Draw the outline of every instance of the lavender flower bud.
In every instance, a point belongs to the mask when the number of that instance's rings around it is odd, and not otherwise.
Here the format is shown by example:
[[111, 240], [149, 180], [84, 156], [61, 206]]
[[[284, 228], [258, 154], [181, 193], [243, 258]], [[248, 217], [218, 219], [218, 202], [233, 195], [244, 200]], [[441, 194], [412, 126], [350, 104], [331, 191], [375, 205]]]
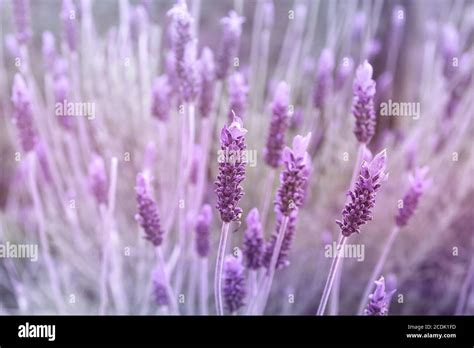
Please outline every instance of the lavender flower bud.
[[239, 220], [243, 210], [237, 205], [244, 193], [241, 184], [245, 177], [245, 165], [242, 154], [246, 147], [244, 137], [247, 131], [243, 126], [242, 122], [237, 116], [229, 126], [224, 126], [221, 132], [220, 140], [221, 148], [221, 153], [227, 154], [231, 154], [231, 159], [219, 160], [219, 173], [215, 183], [217, 198], [217, 203], [216, 207], [219, 211], [223, 222], [229, 222]]
[[364, 161], [361, 166], [360, 173], [353, 190], [348, 193], [351, 199], [342, 212], [342, 221], [337, 220], [336, 222], [340, 227], [342, 234], [347, 237], [354, 233], [360, 233], [360, 226], [372, 220], [372, 209], [375, 205], [376, 194], [380, 187], [382, 182], [389, 176], [384, 172], [387, 162], [386, 150], [383, 150], [375, 156], [371, 162]]
[[154, 79], [152, 90], [152, 101], [151, 112], [154, 117], [161, 121], [166, 121], [169, 119], [171, 108], [171, 104], [170, 102], [172, 90], [167, 75], [162, 75]]
[[155, 302], [158, 306], [165, 306], [169, 305], [169, 299], [167, 290], [165, 285], [165, 281], [161, 271], [157, 269], [153, 271], [152, 278], [153, 291], [153, 295]]
[[67, 43], [70, 51], [76, 51], [77, 45], [76, 13], [76, 9], [74, 4], [72, 0], [63, 0], [62, 4], [62, 8], [61, 17], [63, 22], [63, 26], [64, 36]]
[[30, 5], [28, 0], [13, 0], [12, 4], [13, 8], [13, 20], [15, 25], [16, 31], [16, 37], [20, 45], [27, 43], [31, 37], [30, 18]]
[[181, 93], [183, 98], [186, 102], [190, 102], [195, 100], [199, 92], [198, 87], [198, 83], [199, 77], [196, 56], [196, 45], [198, 41], [194, 40], [187, 45], [185, 49], [185, 55], [183, 63], [184, 65], [185, 78], [180, 80], [181, 82]]
[[225, 306], [231, 313], [235, 312], [245, 304], [244, 300], [246, 295], [246, 284], [244, 274], [244, 268], [241, 261], [241, 255], [238, 259], [232, 256], [227, 256], [225, 261], [224, 270], [224, 275], [223, 298]]
[[[287, 267], [290, 263], [289, 258], [289, 254], [293, 240], [295, 235], [297, 218], [297, 211], [293, 211], [289, 216], [289, 217], [284, 237], [282, 243], [279, 255], [277, 260], [276, 269], [281, 269]], [[277, 223], [273, 233], [266, 245], [265, 252], [263, 259], [263, 263], [266, 268], [270, 267], [271, 260], [275, 246], [281, 226], [283, 215], [277, 212]]]
[[145, 239], [149, 241], [156, 247], [162, 244], [164, 231], [162, 230], [157, 205], [153, 198], [152, 199], [150, 180], [148, 173], [138, 173], [136, 180], [136, 198], [138, 205], [138, 212], [135, 217], [136, 219], [144, 230], [145, 234]]
[[286, 216], [290, 216], [291, 212], [296, 211], [303, 203], [305, 192], [305, 184], [308, 179], [308, 171], [307, 171], [309, 156], [306, 151], [311, 137], [311, 133], [309, 133], [304, 137], [297, 135], [293, 141], [293, 148], [286, 147], [283, 152], [284, 169], [280, 176], [280, 186], [278, 190], [275, 205], [276, 211]]
[[195, 228], [196, 234], [196, 250], [198, 255], [203, 258], [208, 257], [210, 248], [210, 229], [212, 222], [212, 210], [210, 205], [206, 204], [202, 207], [197, 219]]
[[392, 290], [386, 293], [385, 286], [385, 282], [383, 276], [377, 281], [375, 281], [376, 287], [373, 294], [369, 295], [369, 302], [365, 310], [364, 309], [364, 314], [370, 316], [383, 316], [388, 314], [388, 307], [390, 303], [392, 297], [396, 290]]
[[427, 188], [431, 185], [431, 180], [426, 177], [429, 171], [429, 167], [425, 167], [421, 168], [417, 168], [414, 175], [409, 176], [410, 187], [408, 191], [405, 195], [403, 199], [403, 205], [399, 210], [398, 214], [395, 218], [397, 226], [402, 227], [406, 225], [411, 217], [414, 213], [418, 205], [419, 200], [422, 195]]
[[21, 57], [22, 55], [18, 40], [17, 39], [15, 35], [11, 34], [6, 34], [5, 37], [5, 47], [10, 56], [13, 58]]
[[344, 57], [341, 62], [338, 68], [336, 75], [335, 83], [334, 86], [336, 91], [337, 91], [341, 90], [344, 86], [346, 82], [349, 77], [353, 72], [354, 66], [354, 62], [352, 58], [350, 57]]
[[246, 267], [253, 270], [256, 270], [260, 268], [262, 264], [262, 258], [264, 250], [264, 241], [262, 227], [258, 210], [257, 208], [253, 208], [249, 213], [246, 220], [247, 222], [247, 229], [244, 235], [243, 246], [243, 254], [245, 257], [246, 263]]
[[276, 168], [280, 166], [282, 159], [282, 154], [285, 142], [285, 133], [289, 125], [290, 119], [288, 110], [290, 101], [289, 88], [287, 84], [283, 81], [278, 84], [273, 101], [272, 110], [272, 116], [269, 133], [264, 151], [264, 159], [269, 166]]
[[207, 47], [203, 48], [199, 62], [199, 82], [200, 82], [198, 107], [200, 112], [201, 116], [205, 118], [209, 116], [212, 110], [214, 100], [215, 86], [215, 70], [214, 57], [212, 51]]
[[244, 119], [247, 106], [247, 95], [249, 89], [244, 77], [241, 73], [235, 71], [229, 78], [229, 87], [228, 85], [229, 93], [229, 112], [228, 114], [229, 122], [232, 122], [235, 113], [240, 119]]
[[171, 18], [171, 26], [170, 30], [171, 40], [171, 45], [173, 49], [176, 73], [179, 83], [181, 95], [185, 101], [190, 101], [193, 99], [195, 91], [195, 75], [194, 71], [195, 69], [195, 45], [192, 32], [192, 27], [193, 19], [189, 13], [185, 1], [178, 1], [168, 13]]
[[369, 143], [375, 132], [375, 116], [374, 103], [373, 101], [376, 89], [375, 90], [376, 83], [372, 78], [373, 70], [372, 66], [366, 61], [359, 66], [356, 72], [356, 77], [353, 86], [353, 99], [352, 112], [356, 120], [354, 133], [358, 141], [362, 143]]
[[48, 71], [52, 71], [52, 70], [54, 66], [54, 62], [56, 57], [55, 40], [55, 39], [52, 33], [48, 31], [47, 31], [43, 33], [42, 38], [42, 53], [45, 66]]
[[216, 75], [218, 79], [222, 80], [226, 78], [231, 65], [232, 65], [232, 61], [236, 56], [238, 52], [242, 30], [242, 23], [244, 22], [244, 18], [239, 16], [236, 12], [230, 10], [228, 17], [224, 17], [221, 21], [223, 34], [221, 43], [217, 52], [216, 63], [217, 61], [216, 71]]
[[24, 80], [21, 75], [17, 73], [14, 78], [11, 101], [13, 102], [13, 119], [18, 131], [21, 145], [24, 152], [30, 152], [35, 146], [37, 137], [33, 127], [33, 112], [31, 106], [31, 102], [30, 95]]
[[319, 60], [317, 73], [316, 76], [316, 81], [313, 92], [313, 104], [315, 108], [320, 109], [324, 107], [328, 93], [332, 87], [332, 74], [334, 67], [334, 55], [330, 49], [326, 48], [322, 52]]
[[88, 178], [90, 190], [96, 200], [98, 204], [107, 204], [108, 197], [107, 196], [107, 179], [105, 165], [102, 157], [94, 153], [88, 169]]

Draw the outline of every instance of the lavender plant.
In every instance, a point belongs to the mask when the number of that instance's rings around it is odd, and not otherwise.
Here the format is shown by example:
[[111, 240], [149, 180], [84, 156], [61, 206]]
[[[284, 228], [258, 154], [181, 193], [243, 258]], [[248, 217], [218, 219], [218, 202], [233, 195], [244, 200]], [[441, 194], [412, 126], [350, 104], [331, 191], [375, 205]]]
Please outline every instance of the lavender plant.
[[[474, 197], [471, 175], [473, 163], [473, 78], [472, 3], [468, 2], [440, 2], [431, 7], [421, 6], [420, 0], [397, 4], [387, 1], [230, 1], [192, 0], [164, 1], [0, 0], [0, 271], [0, 314], [303, 314], [311, 312], [322, 293], [318, 314], [473, 314], [472, 302], [472, 204]], [[16, 245], [38, 245], [38, 263], [1, 255], [7, 242]], [[365, 247], [359, 263], [343, 253], [353, 246]], [[406, 302], [389, 304], [396, 287], [404, 291]], [[385, 181], [389, 153], [391, 180]], [[404, 195], [406, 172], [412, 173]]]

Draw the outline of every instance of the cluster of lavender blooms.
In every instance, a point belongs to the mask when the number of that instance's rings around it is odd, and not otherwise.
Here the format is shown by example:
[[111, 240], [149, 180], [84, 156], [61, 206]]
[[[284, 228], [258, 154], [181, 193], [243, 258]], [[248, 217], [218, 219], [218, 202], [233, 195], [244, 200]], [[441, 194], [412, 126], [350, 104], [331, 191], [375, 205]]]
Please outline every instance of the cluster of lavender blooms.
[[[409, 60], [408, 23], [415, 16], [404, 12], [419, 11], [428, 24], [437, 17], [429, 11], [383, 2], [352, 6], [342, 13], [328, 1], [295, 1], [222, 2], [178, 0], [166, 10], [157, 2], [57, 0], [57, 13], [51, 12], [45, 33], [32, 32], [31, 0], [0, 0], [0, 38], [6, 50], [0, 49], [0, 152], [3, 156], [0, 177], [0, 240], [39, 241], [43, 256], [37, 269], [0, 259], [0, 281], [11, 295], [0, 300], [0, 314], [50, 312], [65, 314], [115, 314], [299, 314], [311, 312], [321, 296], [318, 314], [346, 313], [355, 301], [361, 300], [360, 315], [413, 314], [410, 302], [389, 304], [395, 292], [394, 279], [402, 280], [396, 287], [404, 291], [416, 275], [409, 272], [425, 260], [418, 243], [435, 246], [462, 245], [456, 225], [457, 217], [469, 215], [474, 197], [470, 176], [474, 159], [471, 141], [473, 111], [472, 28], [465, 12], [444, 4], [442, 26], [427, 25], [420, 34], [421, 63]], [[338, 240], [337, 251], [355, 237], [373, 254], [361, 265], [326, 256], [324, 249]], [[395, 103], [415, 100], [421, 104], [422, 115], [419, 120], [379, 117], [380, 104], [390, 99]], [[462, 281], [453, 277], [447, 297], [466, 313], [473, 311], [468, 292], [471, 276], [465, 263]], [[116, 5], [120, 15], [118, 26], [98, 30], [94, 11]], [[93, 103], [98, 114], [94, 121], [55, 108], [62, 103]], [[321, 13], [337, 16], [340, 21], [319, 26]], [[76, 307], [68, 304], [65, 289], [81, 296]], [[257, 168], [248, 168], [247, 151], [257, 153]], [[425, 301], [422, 292], [412, 289], [414, 301]], [[208, 20], [215, 17], [220, 30], [211, 31]], [[366, 296], [359, 295], [373, 269]], [[393, 238], [402, 227], [404, 232], [392, 249]], [[291, 294], [297, 299], [291, 306], [282, 306]], [[44, 280], [36, 277], [39, 268], [48, 275]], [[4, 15], [12, 13], [11, 29]], [[470, 251], [461, 247], [461, 261]], [[371, 260], [379, 255], [381, 261], [375, 267]], [[341, 277], [353, 287], [341, 287]], [[40, 53], [33, 43], [42, 40]], [[407, 175], [410, 187], [403, 192]], [[221, 161], [219, 153], [231, 154]], [[386, 283], [381, 274], [391, 274]]]
[[376, 287], [373, 294], [369, 295], [369, 301], [364, 311], [364, 314], [370, 316], [382, 316], [387, 315], [391, 299], [396, 290], [394, 289], [387, 292], [386, 289], [385, 280], [382, 276], [379, 280], [375, 281]]

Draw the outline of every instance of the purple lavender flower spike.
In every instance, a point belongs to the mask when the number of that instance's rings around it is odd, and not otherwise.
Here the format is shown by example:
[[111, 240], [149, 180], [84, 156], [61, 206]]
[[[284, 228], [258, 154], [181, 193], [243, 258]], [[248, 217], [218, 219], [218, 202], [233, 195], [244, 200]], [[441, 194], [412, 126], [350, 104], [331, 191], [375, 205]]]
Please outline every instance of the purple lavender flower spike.
[[253, 208], [249, 213], [246, 220], [247, 222], [247, 229], [244, 235], [243, 248], [243, 254], [245, 257], [246, 263], [246, 267], [253, 270], [256, 270], [260, 268], [262, 264], [262, 258], [264, 251], [264, 240], [262, 228], [259, 213], [257, 208]]
[[15, 25], [16, 31], [16, 37], [20, 45], [26, 44], [31, 37], [30, 18], [30, 7], [29, 0], [13, 0], [12, 4], [13, 10], [13, 20]]
[[152, 275], [153, 295], [155, 303], [159, 306], [168, 306], [169, 304], [169, 299], [167, 290], [165, 285], [165, 281], [161, 271], [160, 269], [157, 269], [153, 271]]
[[230, 11], [228, 17], [224, 17], [221, 21], [223, 34], [221, 43], [217, 52], [216, 63], [217, 63], [216, 70], [216, 75], [218, 79], [222, 80], [226, 78], [231, 65], [232, 65], [232, 61], [236, 56], [238, 52], [242, 30], [242, 23], [244, 22], [244, 18], [239, 16], [235, 11]]
[[374, 157], [371, 162], [364, 161], [361, 166], [360, 173], [353, 190], [349, 192], [350, 200], [346, 205], [342, 212], [342, 221], [338, 220], [336, 222], [340, 227], [342, 234], [347, 237], [354, 233], [360, 233], [360, 226], [372, 220], [372, 209], [375, 205], [376, 192], [381, 188], [381, 183], [387, 179], [388, 175], [384, 172], [387, 164], [387, 159], [386, 150], [383, 150]]
[[33, 125], [33, 112], [31, 106], [31, 102], [30, 95], [24, 80], [21, 75], [17, 73], [14, 78], [11, 101], [13, 102], [13, 119], [18, 131], [21, 145], [24, 152], [32, 151], [35, 146], [37, 138]]
[[429, 168], [425, 166], [421, 168], [417, 168], [414, 175], [409, 176], [410, 187], [408, 191], [405, 195], [403, 199], [403, 206], [399, 210], [398, 214], [395, 218], [397, 226], [401, 227], [405, 226], [413, 215], [418, 205], [420, 197], [422, 196], [424, 192], [431, 184], [432, 180], [426, 177], [429, 171]]
[[155, 247], [160, 246], [163, 240], [164, 231], [161, 226], [157, 205], [153, 198], [152, 199], [150, 180], [148, 173], [138, 173], [136, 180], [136, 197], [138, 205], [138, 212], [135, 217], [136, 219], [144, 230], [145, 234], [145, 239], [151, 242]]
[[376, 83], [372, 78], [373, 70], [372, 66], [366, 61], [359, 66], [356, 72], [356, 77], [353, 86], [353, 99], [352, 112], [356, 120], [354, 132], [358, 141], [361, 143], [369, 143], [375, 132], [375, 116], [374, 103], [373, 101], [376, 89], [375, 90]]
[[168, 77], [166, 75], [162, 75], [154, 79], [152, 90], [152, 101], [151, 112], [154, 117], [161, 121], [167, 121], [169, 118], [171, 109], [171, 105], [170, 101], [171, 97], [172, 89], [169, 83]]
[[192, 27], [193, 19], [188, 11], [186, 2], [181, 0], [176, 3], [171, 10], [168, 11], [168, 14], [171, 18], [170, 37], [174, 55], [176, 75], [179, 81], [180, 91], [181, 95], [185, 101], [189, 101], [193, 99], [196, 88], [194, 87], [195, 83], [195, 43], [193, 38]]
[[228, 117], [230, 123], [233, 119], [235, 113], [240, 119], [244, 119], [247, 107], [247, 97], [249, 89], [246, 81], [244, 76], [239, 72], [234, 72], [229, 78], [229, 84], [228, 88], [229, 92], [229, 110]]
[[391, 299], [393, 295], [396, 291], [395, 289], [388, 292], [386, 292], [385, 287], [385, 281], [382, 276], [378, 281], [375, 281], [376, 287], [373, 294], [369, 295], [369, 301], [365, 310], [364, 309], [364, 314], [370, 316], [384, 316], [388, 314], [388, 307], [390, 303]]
[[276, 211], [286, 216], [290, 216], [291, 212], [296, 211], [303, 203], [305, 192], [305, 184], [308, 179], [308, 170], [307, 172], [309, 156], [306, 151], [311, 137], [311, 133], [309, 133], [304, 137], [299, 135], [294, 138], [293, 143], [293, 148], [285, 147], [282, 158], [284, 163], [284, 169], [280, 176], [280, 181], [281, 183], [277, 193], [275, 204]]
[[288, 127], [289, 127], [290, 119], [288, 110], [290, 102], [289, 89], [288, 85], [282, 81], [277, 85], [272, 107], [272, 116], [269, 133], [264, 151], [264, 161], [270, 166], [274, 168], [278, 168], [282, 161], [282, 153], [285, 142], [285, 133]]
[[105, 165], [103, 158], [97, 154], [93, 154], [92, 159], [89, 165], [88, 170], [88, 177], [89, 185], [91, 192], [94, 196], [98, 204], [107, 204], [108, 199], [107, 194], [107, 185], [108, 187]]
[[199, 99], [198, 106], [201, 117], [205, 118], [209, 116], [212, 110], [213, 103], [214, 99], [215, 83], [215, 69], [214, 56], [212, 52], [208, 47], [204, 47], [202, 51], [201, 56], [199, 62]]
[[242, 264], [241, 255], [239, 257], [229, 256], [226, 257], [224, 268], [224, 276], [223, 297], [225, 306], [229, 312], [234, 313], [245, 304], [244, 300], [246, 295], [246, 284], [244, 274], [244, 268]]
[[[297, 211], [293, 211], [289, 216], [286, 230], [283, 239], [279, 255], [277, 260], [276, 269], [281, 269], [286, 267], [290, 265], [289, 254], [296, 230], [297, 215]], [[277, 211], [277, 223], [273, 233], [266, 245], [263, 260], [263, 265], [267, 268], [270, 266], [272, 254], [276, 243], [281, 226], [283, 215]]]
[[346, 82], [349, 77], [353, 72], [354, 66], [354, 60], [350, 57], [344, 57], [339, 65], [336, 73], [336, 77], [334, 85], [335, 90], [338, 91], [342, 89], [346, 83]]
[[[226, 158], [219, 161], [219, 173], [215, 183], [217, 198], [217, 203], [216, 208], [219, 210], [222, 221], [227, 223], [241, 219], [242, 209], [237, 205], [244, 193], [241, 184], [245, 177], [245, 165], [244, 158], [241, 156], [246, 147], [244, 137], [247, 131], [243, 126], [242, 122], [237, 116], [230, 126], [224, 126], [221, 132], [220, 142], [221, 144], [221, 152]], [[226, 154], [233, 154], [230, 159]]]
[[76, 51], [77, 45], [77, 30], [76, 26], [77, 20], [76, 15], [77, 17], [76, 9], [74, 4], [72, 0], [63, 0], [62, 5], [62, 9], [61, 16], [63, 23], [64, 36], [67, 43], [70, 51]]
[[208, 257], [210, 248], [210, 229], [212, 222], [213, 215], [212, 214], [212, 209], [209, 204], [205, 204], [202, 208], [197, 218], [195, 229], [196, 233], [196, 250], [198, 255], [203, 258]]
[[313, 92], [313, 104], [315, 108], [320, 109], [324, 107], [326, 100], [328, 94], [332, 87], [332, 75], [334, 67], [334, 55], [330, 49], [326, 48], [322, 52], [319, 60], [317, 73], [316, 76], [316, 80]]

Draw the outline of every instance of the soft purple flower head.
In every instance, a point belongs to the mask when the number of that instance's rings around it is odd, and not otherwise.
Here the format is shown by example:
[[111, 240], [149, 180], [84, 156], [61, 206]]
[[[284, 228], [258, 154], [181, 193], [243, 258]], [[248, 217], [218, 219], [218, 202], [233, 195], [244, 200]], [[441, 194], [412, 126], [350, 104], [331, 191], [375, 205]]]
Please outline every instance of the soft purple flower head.
[[77, 15], [75, 6], [72, 0], [62, 0], [62, 8], [61, 17], [63, 22], [63, 26], [64, 36], [67, 43], [70, 51], [76, 51], [77, 45]]
[[196, 43], [193, 37], [192, 28], [193, 19], [189, 12], [185, 1], [179, 0], [168, 13], [171, 18], [171, 25], [170, 29], [171, 41], [171, 45], [173, 49], [175, 64], [176, 75], [178, 79], [181, 96], [187, 102], [191, 101], [195, 98], [197, 91], [196, 48]]
[[169, 299], [167, 290], [165, 284], [165, 280], [163, 275], [160, 269], [155, 269], [152, 274], [153, 295], [155, 303], [159, 306], [168, 306], [169, 304]]
[[372, 220], [372, 209], [375, 205], [376, 194], [380, 187], [382, 182], [386, 180], [388, 176], [385, 171], [387, 160], [386, 150], [383, 150], [374, 157], [371, 162], [364, 161], [361, 166], [360, 173], [353, 190], [349, 192], [350, 202], [346, 204], [342, 212], [342, 221], [337, 220], [336, 222], [340, 227], [342, 234], [347, 237], [354, 233], [360, 233], [360, 226]]
[[145, 173], [139, 173], [136, 178], [136, 188], [135, 186], [138, 211], [135, 217], [136, 219], [144, 230], [145, 234], [145, 239], [149, 240], [155, 247], [162, 244], [164, 232], [161, 226], [157, 205], [152, 197], [150, 179], [148, 173], [144, 172]]
[[249, 213], [246, 220], [247, 224], [247, 229], [244, 235], [243, 246], [243, 254], [245, 258], [246, 262], [246, 267], [253, 270], [256, 270], [260, 268], [262, 264], [262, 259], [264, 251], [264, 240], [262, 228], [259, 213], [257, 208], [253, 208]]
[[264, 151], [264, 158], [266, 163], [273, 168], [278, 168], [282, 161], [282, 153], [285, 142], [285, 133], [290, 124], [289, 107], [290, 102], [289, 87], [283, 80], [277, 85], [272, 107], [272, 116], [269, 133]]
[[106, 173], [105, 164], [103, 158], [97, 154], [93, 154], [92, 159], [89, 165], [88, 170], [88, 175], [89, 187], [96, 200], [100, 204], [107, 204], [107, 177]]
[[21, 45], [27, 43], [31, 37], [30, 18], [30, 7], [29, 0], [13, 0], [12, 4], [13, 10], [13, 20], [15, 25], [16, 31], [16, 37], [18, 41]]
[[354, 132], [357, 139], [360, 143], [369, 143], [375, 132], [375, 127], [376, 123], [375, 119], [374, 100], [376, 82], [372, 78], [373, 70], [372, 66], [366, 61], [357, 68], [356, 75], [353, 86], [353, 97], [352, 112], [356, 120]]
[[228, 117], [230, 123], [233, 119], [235, 113], [240, 119], [244, 119], [247, 107], [247, 97], [249, 89], [246, 81], [244, 76], [239, 72], [234, 72], [229, 78], [228, 90], [229, 92], [229, 110]]
[[15, 35], [11, 34], [6, 34], [5, 37], [5, 47], [7, 51], [8, 54], [13, 58], [21, 57], [22, 55], [19, 43]]
[[244, 193], [241, 184], [245, 177], [245, 164], [242, 154], [245, 149], [245, 135], [247, 131], [243, 126], [242, 122], [237, 116], [229, 126], [224, 126], [221, 132], [220, 143], [221, 154], [233, 154], [231, 160], [228, 159], [219, 161], [219, 173], [215, 183], [217, 198], [217, 203], [216, 207], [219, 211], [223, 222], [229, 222], [239, 220], [243, 210], [237, 205]]
[[224, 267], [224, 275], [223, 298], [225, 306], [230, 313], [234, 313], [245, 304], [244, 300], [246, 295], [246, 284], [244, 274], [244, 268], [242, 264], [242, 257], [240, 253], [238, 258], [230, 255], [226, 257]]
[[275, 13], [275, 9], [274, 5], [273, 0], [267, 0], [263, 5], [263, 29], [269, 30], [273, 25], [274, 23]]
[[211, 49], [204, 47], [202, 51], [200, 59], [198, 63], [199, 73], [199, 88], [198, 105], [199, 111], [201, 116], [205, 118], [209, 116], [212, 110], [214, 100], [215, 84], [215, 69], [214, 56]]
[[425, 191], [431, 184], [432, 180], [427, 177], [430, 168], [426, 167], [418, 168], [416, 169], [414, 175], [409, 176], [410, 187], [408, 191], [405, 195], [403, 199], [403, 206], [399, 210], [398, 214], [395, 218], [397, 226], [401, 227], [405, 226], [413, 215], [418, 205], [419, 200]]
[[328, 94], [332, 87], [332, 75], [334, 67], [334, 56], [332, 52], [329, 48], [325, 48], [322, 52], [318, 63], [318, 67], [316, 75], [316, 80], [313, 92], [313, 104], [315, 108], [320, 109], [324, 107]]
[[42, 37], [42, 53], [45, 66], [46, 67], [48, 71], [52, 71], [56, 57], [55, 40], [54, 36], [51, 32], [47, 31], [44, 31]]
[[275, 208], [278, 213], [288, 216], [294, 211], [298, 209], [303, 203], [305, 192], [305, 186], [308, 179], [308, 174], [309, 156], [307, 150], [311, 136], [310, 132], [304, 137], [297, 135], [293, 141], [293, 148], [286, 147], [283, 152], [283, 157], [284, 169], [280, 176], [280, 186], [277, 192], [277, 195], [275, 203]]
[[396, 291], [395, 289], [388, 292], [386, 292], [385, 285], [385, 281], [382, 276], [378, 281], [375, 281], [376, 287], [373, 294], [369, 295], [369, 301], [364, 311], [364, 314], [370, 316], [383, 316], [388, 314], [388, 309], [391, 299], [393, 295]]
[[[296, 230], [297, 215], [298, 211], [293, 211], [289, 216], [279, 255], [277, 261], [276, 265], [276, 269], [281, 269], [286, 267], [290, 265], [289, 254]], [[266, 268], [270, 268], [271, 259], [282, 223], [283, 217], [282, 213], [277, 212], [277, 223], [269, 241], [267, 242], [263, 259], [263, 263]]]
[[210, 248], [210, 229], [212, 222], [213, 215], [212, 214], [212, 209], [209, 204], [205, 204], [201, 209], [197, 218], [195, 227], [196, 235], [196, 250], [198, 255], [203, 258], [208, 257]]
[[169, 119], [171, 108], [171, 98], [172, 88], [169, 83], [168, 77], [166, 75], [162, 75], [154, 79], [152, 90], [152, 101], [151, 112], [154, 117], [161, 121], [166, 121]]
[[34, 149], [37, 140], [37, 136], [34, 130], [33, 123], [33, 111], [32, 111], [30, 94], [23, 78], [18, 72], [14, 78], [11, 101], [13, 102], [13, 119], [18, 131], [20, 143], [24, 152], [28, 152]]
[[353, 73], [354, 67], [354, 60], [350, 57], [344, 57], [339, 65], [336, 73], [336, 77], [334, 86], [337, 91], [342, 89], [344, 86], [349, 77]]
[[230, 11], [228, 16], [223, 18], [221, 21], [222, 27], [222, 37], [216, 58], [216, 75], [218, 79], [222, 80], [226, 78], [231, 65], [232, 65], [232, 61], [236, 56], [238, 52], [242, 30], [242, 23], [244, 22], [244, 18], [239, 16], [235, 11]]

